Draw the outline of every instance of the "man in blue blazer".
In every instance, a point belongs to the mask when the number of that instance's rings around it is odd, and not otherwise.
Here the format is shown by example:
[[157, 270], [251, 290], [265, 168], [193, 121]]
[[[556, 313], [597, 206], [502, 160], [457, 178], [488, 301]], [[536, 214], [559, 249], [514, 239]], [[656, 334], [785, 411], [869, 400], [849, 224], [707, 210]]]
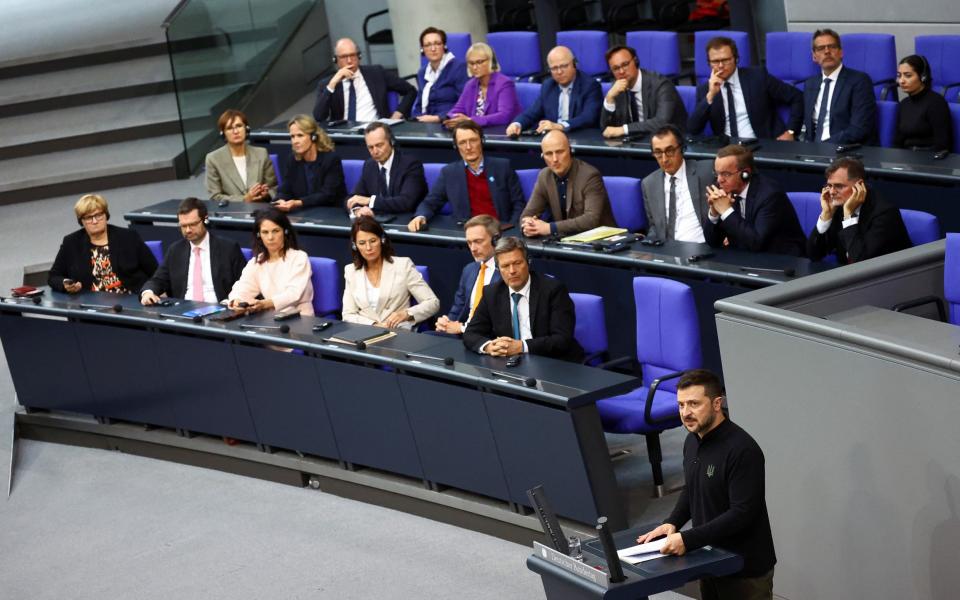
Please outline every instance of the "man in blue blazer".
[[[688, 132], [695, 134], [702, 133], [708, 121], [714, 134], [721, 134], [742, 139], [775, 138], [779, 140], [794, 140], [801, 127], [803, 118], [803, 95], [798, 89], [769, 74], [761, 67], [750, 67], [738, 68], [739, 54], [736, 44], [730, 37], [714, 37], [707, 43], [706, 50], [708, 61], [712, 70], [709, 80], [699, 85], [697, 91], [697, 102], [688, 122]], [[790, 109], [789, 123], [784, 124], [776, 109], [778, 105], [788, 105]]]
[[417, 159], [407, 156], [395, 148], [393, 135], [388, 125], [380, 122], [373, 122], [366, 127], [364, 137], [371, 158], [364, 162], [360, 178], [356, 184], [351, 197], [347, 201], [347, 207], [354, 216], [374, 216], [374, 211], [382, 213], [406, 213], [413, 212], [426, 193], [427, 186], [422, 163]]
[[467, 120], [457, 123], [452, 132], [455, 146], [459, 152], [461, 159], [444, 166], [430, 191], [417, 208], [415, 216], [408, 224], [408, 229], [413, 232], [418, 231], [449, 202], [454, 220], [465, 222], [478, 214], [487, 214], [501, 222], [516, 225], [524, 208], [525, 200], [518, 177], [507, 159], [483, 156], [483, 131], [474, 121]]
[[484, 286], [501, 281], [494, 256], [494, 247], [500, 236], [500, 222], [488, 215], [477, 215], [464, 224], [465, 237], [468, 247], [474, 260], [463, 268], [453, 304], [448, 314], [439, 317], [436, 323], [436, 331], [451, 334], [462, 334], [473, 315], [484, 293]]
[[805, 141], [813, 141], [847, 145], [858, 143], [876, 145], [878, 141], [876, 116], [877, 108], [872, 81], [867, 74], [842, 65], [843, 53], [839, 34], [831, 29], [822, 29], [813, 34], [813, 59], [821, 68], [821, 73], [808, 79], [804, 88], [804, 113]]
[[534, 104], [518, 116], [516, 120], [507, 127], [506, 135], [519, 135], [523, 130], [533, 128], [539, 133], [555, 129], [569, 131], [589, 127], [598, 128], [602, 99], [601, 87], [597, 81], [578, 74], [576, 59], [569, 47], [557, 46], [548, 53], [547, 60], [552, 78], [542, 84], [539, 96]]

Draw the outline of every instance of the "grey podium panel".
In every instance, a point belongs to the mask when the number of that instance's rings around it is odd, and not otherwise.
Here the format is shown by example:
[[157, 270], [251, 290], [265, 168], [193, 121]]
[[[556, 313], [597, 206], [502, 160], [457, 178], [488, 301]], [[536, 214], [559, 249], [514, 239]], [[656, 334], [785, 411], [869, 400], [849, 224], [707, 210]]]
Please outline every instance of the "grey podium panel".
[[256, 425], [258, 437], [262, 444], [335, 459], [339, 457], [323, 393], [320, 387], [314, 363], [316, 359], [300, 355], [263, 348], [235, 344], [233, 348], [250, 412]]
[[420, 378], [400, 375], [399, 380], [423, 467], [425, 479], [497, 498], [508, 500], [509, 494], [481, 392], [475, 389], [462, 388]]

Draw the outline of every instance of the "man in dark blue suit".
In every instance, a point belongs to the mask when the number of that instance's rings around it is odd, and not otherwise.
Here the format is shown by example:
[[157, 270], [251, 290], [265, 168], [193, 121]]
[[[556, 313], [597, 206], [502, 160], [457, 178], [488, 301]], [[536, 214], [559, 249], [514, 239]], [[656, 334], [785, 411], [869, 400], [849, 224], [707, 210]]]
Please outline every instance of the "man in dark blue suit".
[[464, 224], [465, 238], [469, 249], [474, 260], [463, 269], [453, 304], [448, 314], [439, 317], [436, 324], [436, 331], [451, 334], [462, 334], [481, 300], [484, 292], [484, 287], [500, 280], [494, 256], [494, 247], [500, 236], [500, 223], [488, 215], [477, 215]]
[[478, 214], [487, 214], [501, 222], [516, 225], [524, 208], [525, 200], [519, 179], [507, 159], [483, 156], [483, 131], [474, 121], [467, 120], [457, 123], [452, 132], [455, 146], [459, 152], [461, 159], [444, 166], [432, 188], [417, 208], [415, 217], [408, 223], [408, 229], [413, 232], [418, 231], [449, 201], [454, 220], [465, 222]]
[[[739, 52], [735, 42], [727, 37], [714, 37], [706, 45], [707, 58], [712, 70], [709, 80], [699, 85], [697, 91], [697, 103], [688, 123], [689, 133], [700, 134], [708, 122], [714, 133], [742, 139], [773, 138], [781, 140], [794, 140], [801, 127], [803, 118], [803, 96], [799, 90], [771, 75], [760, 67], [750, 67], [738, 68]], [[784, 124], [776, 109], [778, 105], [788, 105], [790, 109], [789, 123]]]
[[795, 211], [788, 197], [779, 187], [775, 181], [755, 174], [752, 152], [742, 145], [730, 145], [719, 149], [714, 164], [718, 185], [707, 187], [707, 201], [709, 208], [706, 219], [702, 221], [704, 237], [707, 243], [715, 247], [725, 246], [744, 250], [803, 256], [806, 244], [806, 240]]
[[374, 216], [374, 211], [382, 213], [408, 213], [414, 210], [427, 192], [427, 185], [422, 164], [419, 160], [407, 156], [395, 148], [393, 135], [388, 125], [380, 122], [373, 122], [366, 127], [364, 135], [365, 142], [371, 158], [364, 162], [361, 175], [353, 191], [353, 195], [347, 201], [347, 207], [354, 216]]
[[569, 48], [558, 45], [547, 54], [547, 61], [552, 78], [543, 83], [537, 101], [521, 114], [507, 128], [506, 135], [519, 135], [523, 130], [533, 128], [539, 133], [555, 129], [570, 131], [587, 127], [598, 127], [602, 100], [601, 88], [598, 82], [585, 76], [579, 76], [575, 57]]
[[821, 74], [811, 77], [804, 84], [804, 113], [805, 141], [815, 141], [846, 145], [858, 143], [878, 144], [876, 115], [877, 109], [872, 82], [868, 74], [842, 66], [843, 51], [839, 34], [831, 29], [822, 29], [813, 34], [813, 59], [821, 68]]

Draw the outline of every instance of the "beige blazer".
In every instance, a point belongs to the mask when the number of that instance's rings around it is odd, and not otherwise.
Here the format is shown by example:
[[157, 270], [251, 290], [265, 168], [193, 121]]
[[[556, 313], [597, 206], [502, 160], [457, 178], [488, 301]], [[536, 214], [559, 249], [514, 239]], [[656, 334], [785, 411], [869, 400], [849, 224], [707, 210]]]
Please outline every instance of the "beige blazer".
[[302, 316], [311, 316], [315, 315], [312, 303], [314, 293], [311, 279], [312, 271], [308, 256], [303, 250], [289, 249], [281, 261], [257, 263], [256, 257], [251, 258], [243, 270], [240, 278], [233, 286], [228, 299], [253, 303], [259, 295], [273, 301], [276, 311], [282, 311], [295, 306]]
[[228, 145], [223, 146], [206, 155], [206, 186], [210, 199], [218, 201], [226, 199], [232, 202], [243, 202], [243, 197], [252, 185], [259, 183], [265, 183], [269, 188], [271, 198], [275, 198], [277, 193], [277, 180], [273, 164], [266, 149], [248, 144], [246, 148], [246, 156], [247, 182], [245, 186], [233, 161]]
[[[409, 257], [393, 257], [393, 262], [384, 261], [380, 281], [380, 295], [375, 309], [370, 309], [367, 293], [366, 275], [364, 269], [357, 270], [352, 263], [345, 266], [344, 272], [345, 284], [342, 312], [343, 321], [364, 324], [371, 324], [385, 320], [390, 314], [401, 308], [407, 308], [415, 323], [422, 322], [438, 312], [440, 307], [438, 298], [417, 270]], [[411, 297], [416, 299], [418, 304], [410, 307]]]

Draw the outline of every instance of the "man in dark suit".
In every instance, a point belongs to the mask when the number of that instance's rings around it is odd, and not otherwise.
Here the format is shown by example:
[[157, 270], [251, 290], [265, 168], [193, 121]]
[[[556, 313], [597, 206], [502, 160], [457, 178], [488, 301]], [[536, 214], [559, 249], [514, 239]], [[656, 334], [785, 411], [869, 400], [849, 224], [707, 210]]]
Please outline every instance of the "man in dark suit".
[[821, 214], [807, 241], [807, 254], [813, 260], [819, 260], [833, 251], [841, 264], [856, 262], [908, 248], [912, 245], [899, 209], [880, 198], [875, 189], [868, 188], [865, 183], [865, 171], [862, 163], [854, 158], [844, 157], [834, 161], [826, 170], [827, 182], [821, 193]]
[[[714, 37], [707, 43], [706, 52], [712, 70], [710, 79], [697, 87], [697, 103], [689, 120], [688, 129], [691, 133], [700, 134], [709, 122], [714, 133], [742, 139], [773, 138], [780, 140], [794, 140], [801, 127], [803, 118], [803, 95], [798, 89], [772, 76], [761, 67], [748, 67], [738, 68], [739, 52], [735, 42], [729, 37]], [[789, 123], [784, 124], [776, 109], [778, 105], [790, 105]]]
[[803, 256], [805, 247], [804, 236], [795, 211], [789, 199], [774, 180], [755, 174], [752, 152], [744, 146], [730, 145], [720, 149], [714, 162], [714, 168], [718, 184], [707, 187], [707, 202], [710, 207], [706, 219], [702, 221], [704, 235], [708, 244], [715, 247], [725, 246], [757, 252], [765, 252]]
[[488, 286], [463, 336], [464, 346], [478, 353], [504, 357], [527, 353], [547, 356], [581, 363], [584, 351], [574, 337], [575, 321], [575, 308], [565, 286], [557, 280], [530, 272], [526, 246], [518, 237], [506, 237], [496, 244], [495, 255], [502, 280]]
[[535, 128], [538, 133], [556, 129], [567, 131], [598, 126], [602, 99], [601, 87], [598, 82], [588, 77], [579, 75], [576, 60], [571, 50], [563, 46], [557, 46], [547, 54], [547, 63], [553, 78], [542, 83], [539, 95], [535, 103], [522, 113], [506, 129], [507, 135], [518, 135], [525, 129]]
[[706, 188], [713, 183], [713, 165], [705, 161], [685, 161], [683, 137], [679, 130], [669, 124], [655, 132], [651, 140], [652, 153], [660, 168], [642, 179], [642, 189], [648, 224], [647, 238], [658, 240], [674, 240], [701, 243], [705, 242], [701, 223], [705, 220], [708, 209], [706, 199]]
[[466, 120], [457, 124], [452, 132], [454, 143], [462, 159], [444, 166], [432, 188], [417, 208], [415, 217], [407, 224], [410, 231], [419, 231], [448, 201], [451, 205], [454, 220], [464, 222], [479, 214], [488, 214], [501, 222], [517, 224], [525, 203], [519, 179], [507, 159], [483, 156], [483, 131], [474, 121]]
[[842, 65], [843, 52], [839, 34], [829, 28], [813, 33], [813, 59], [821, 68], [822, 73], [808, 79], [804, 86], [804, 124], [806, 141], [820, 141], [846, 145], [860, 143], [877, 145], [878, 141], [876, 122], [877, 106], [871, 79], [867, 74]]
[[[334, 48], [335, 63], [338, 69], [332, 77], [319, 85], [316, 102], [313, 113], [315, 119], [319, 122], [342, 119], [350, 121], [369, 122], [388, 116], [394, 119], [402, 119], [409, 115], [418, 91], [412, 85], [378, 65], [360, 66], [362, 56], [355, 43], [349, 37], [338, 40]], [[391, 112], [388, 107], [387, 91], [397, 92], [401, 97], [396, 111]]]
[[615, 79], [603, 102], [600, 124], [604, 137], [613, 138], [635, 133], [650, 133], [670, 123], [682, 131], [686, 128], [687, 116], [686, 111], [673, 83], [655, 72], [640, 69], [636, 52], [632, 47], [616, 46], [606, 52], [606, 60]]
[[237, 243], [231, 240], [210, 235], [206, 227], [207, 213], [206, 204], [195, 198], [186, 198], [179, 204], [177, 217], [183, 239], [172, 244], [166, 253], [163, 261], [152, 277], [144, 285], [140, 294], [141, 304], [150, 305], [159, 301], [162, 293], [172, 297], [204, 302], [215, 303], [225, 299], [240, 276], [245, 264], [244, 258]]
[[374, 216], [374, 211], [390, 213], [406, 213], [414, 211], [427, 192], [427, 186], [422, 163], [417, 159], [407, 156], [395, 148], [393, 135], [388, 125], [378, 122], [373, 122], [366, 127], [364, 137], [371, 158], [364, 162], [361, 175], [353, 191], [353, 195], [347, 201], [347, 208], [356, 216]]
[[451, 334], [462, 334], [473, 315], [484, 293], [485, 286], [500, 281], [494, 256], [494, 247], [500, 236], [500, 223], [488, 215], [477, 215], [464, 224], [465, 240], [474, 260], [463, 268], [453, 304], [448, 314], [439, 317], [436, 323], [436, 331]]

